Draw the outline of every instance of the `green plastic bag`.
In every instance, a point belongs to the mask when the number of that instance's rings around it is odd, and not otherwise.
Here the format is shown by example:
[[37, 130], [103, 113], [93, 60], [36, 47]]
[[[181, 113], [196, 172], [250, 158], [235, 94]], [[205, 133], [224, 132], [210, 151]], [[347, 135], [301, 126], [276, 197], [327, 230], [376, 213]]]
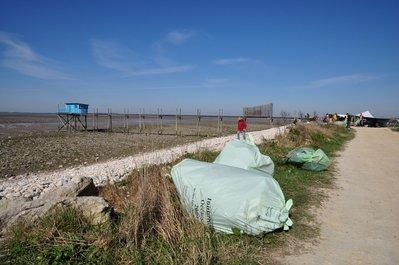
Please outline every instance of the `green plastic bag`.
[[303, 169], [305, 169], [313, 171], [319, 171], [326, 170], [330, 165], [330, 161], [326, 154], [320, 149], [315, 150], [311, 148], [297, 148], [291, 151], [290, 151], [286, 157], [286, 161], [292, 163], [301, 164]]
[[239, 232], [254, 235], [265, 233], [281, 228], [288, 230], [293, 223], [289, 217], [289, 211], [292, 205], [291, 199], [286, 202], [282, 191], [278, 183], [270, 174], [257, 170], [250, 170], [214, 163], [203, 162], [190, 159], [186, 159], [181, 162], [172, 168], [172, 178], [178, 192], [182, 204], [185, 209], [206, 225], [213, 228], [217, 231], [230, 234]]
[[226, 165], [240, 168], [250, 170], [259, 170], [269, 174], [273, 176], [274, 170], [274, 164], [270, 157], [264, 155], [260, 152], [258, 147], [250, 141], [230, 140], [225, 146], [221, 152], [217, 157], [214, 162], [214, 163]]

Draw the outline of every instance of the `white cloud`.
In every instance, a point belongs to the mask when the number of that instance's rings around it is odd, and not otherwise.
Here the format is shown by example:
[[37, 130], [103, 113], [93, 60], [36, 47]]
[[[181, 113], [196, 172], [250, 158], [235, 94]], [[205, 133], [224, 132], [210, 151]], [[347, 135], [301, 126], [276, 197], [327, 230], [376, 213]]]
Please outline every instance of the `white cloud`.
[[159, 63], [155, 63], [148, 59], [140, 58], [134, 54], [134, 52], [128, 48], [121, 45], [114, 41], [102, 40], [92, 40], [91, 44], [93, 56], [98, 64], [104, 67], [112, 69], [122, 73], [126, 76], [142, 76], [147, 75], [168, 74], [186, 72], [194, 68], [190, 65], [174, 65], [170, 63], [160, 65]]
[[186, 72], [193, 69], [193, 66], [187, 65], [184, 65], [180, 66], [168, 67], [164, 67], [145, 69], [133, 71], [130, 73], [128, 73], [128, 75], [133, 76], [147, 75], [162, 74], [166, 74], [177, 73]]
[[238, 57], [236, 58], [226, 58], [214, 60], [213, 63], [217, 65], [228, 65], [239, 64], [246, 63], [252, 60], [248, 59], [250, 58]]
[[189, 39], [195, 35], [195, 31], [191, 30], [184, 29], [180, 30], [174, 30], [167, 33], [165, 37], [164, 41], [177, 45], [181, 44], [185, 42]]
[[310, 82], [309, 84], [304, 86], [304, 87], [313, 88], [318, 88], [330, 86], [335, 85], [346, 85], [357, 84], [380, 78], [382, 76], [378, 76], [369, 74], [353, 74], [351, 75], [337, 76], [318, 80]]
[[226, 78], [209, 78], [205, 80], [205, 84], [208, 85], [217, 85], [224, 84], [228, 82], [228, 79]]
[[68, 75], [56, 69], [55, 63], [54, 61], [34, 52], [31, 47], [27, 44], [19, 40], [19, 39], [16, 35], [5, 32], [0, 31], [0, 44], [2, 44], [6, 47], [3, 53], [3, 57], [1, 60], [1, 64], [6, 67], [14, 70], [25, 75], [26, 75], [42, 79], [69, 79]]

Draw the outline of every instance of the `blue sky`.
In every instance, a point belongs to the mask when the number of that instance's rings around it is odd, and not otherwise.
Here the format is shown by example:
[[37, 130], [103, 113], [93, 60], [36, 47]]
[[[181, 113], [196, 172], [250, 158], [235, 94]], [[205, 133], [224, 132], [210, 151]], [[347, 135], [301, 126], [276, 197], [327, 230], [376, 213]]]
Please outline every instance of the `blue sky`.
[[399, 1], [176, 1], [70, 1], [4, 1], [0, 1], [0, 111], [54, 112], [58, 103], [73, 101], [84, 102], [101, 109], [112, 108], [115, 112], [127, 108], [136, 112], [140, 107], [152, 112], [161, 107], [166, 112], [173, 112], [176, 107], [181, 107], [185, 113], [194, 113], [197, 107], [204, 113], [216, 113], [220, 107], [230, 114], [240, 113], [243, 106], [274, 102], [276, 114], [283, 110], [293, 113], [299, 110], [306, 112], [359, 112], [367, 109], [379, 116], [399, 116]]

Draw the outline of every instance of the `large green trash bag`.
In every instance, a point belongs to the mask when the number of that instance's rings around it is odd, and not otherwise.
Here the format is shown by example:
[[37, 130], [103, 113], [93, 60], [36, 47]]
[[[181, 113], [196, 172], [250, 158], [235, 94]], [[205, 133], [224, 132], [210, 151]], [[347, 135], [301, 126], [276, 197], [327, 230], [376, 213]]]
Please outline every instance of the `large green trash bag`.
[[286, 157], [286, 161], [293, 163], [301, 164], [303, 169], [305, 169], [313, 171], [319, 171], [326, 170], [330, 165], [330, 161], [326, 154], [320, 149], [315, 150], [311, 148], [297, 148], [291, 151], [290, 151]]
[[238, 232], [253, 235], [257, 235], [275, 230], [281, 228], [288, 230], [292, 223], [289, 217], [289, 211], [292, 205], [291, 199], [286, 202], [282, 191], [276, 180], [270, 175], [260, 171], [250, 170], [213, 163], [202, 162], [190, 159], [186, 159], [181, 162], [172, 168], [172, 178], [178, 192], [183, 207], [203, 223], [217, 231], [231, 234]]
[[214, 163], [222, 164], [226, 165], [245, 169], [250, 170], [259, 170], [267, 173], [273, 176], [274, 170], [274, 164], [270, 157], [262, 154], [257, 146], [253, 144], [248, 141], [242, 141], [234, 139], [228, 142], [220, 153], [215, 160]]

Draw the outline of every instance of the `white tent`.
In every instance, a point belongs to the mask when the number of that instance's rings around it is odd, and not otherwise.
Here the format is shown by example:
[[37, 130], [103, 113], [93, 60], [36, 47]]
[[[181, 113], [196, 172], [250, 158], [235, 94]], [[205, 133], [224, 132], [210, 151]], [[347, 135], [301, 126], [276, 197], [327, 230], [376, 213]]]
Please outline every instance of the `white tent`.
[[368, 111], [365, 111], [356, 115], [356, 116], [360, 116], [361, 115], [365, 118], [374, 118], [374, 116], [369, 112], [371, 111], [366, 110]]

